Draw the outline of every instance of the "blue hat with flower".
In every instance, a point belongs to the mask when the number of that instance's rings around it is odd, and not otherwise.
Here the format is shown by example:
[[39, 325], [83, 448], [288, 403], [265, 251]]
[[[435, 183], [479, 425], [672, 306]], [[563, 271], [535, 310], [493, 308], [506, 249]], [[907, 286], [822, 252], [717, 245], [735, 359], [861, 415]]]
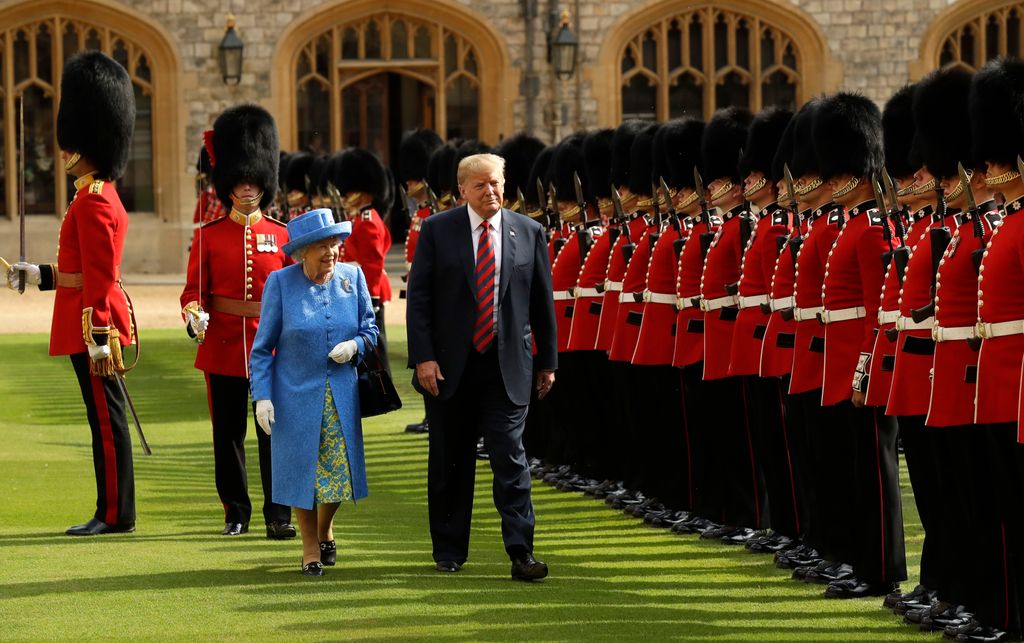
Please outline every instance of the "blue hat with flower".
[[293, 219], [286, 224], [290, 241], [281, 248], [286, 255], [291, 255], [296, 251], [306, 246], [330, 237], [339, 237], [343, 240], [351, 234], [352, 223], [348, 221], [339, 223], [335, 222], [332, 210], [324, 208], [309, 211]]

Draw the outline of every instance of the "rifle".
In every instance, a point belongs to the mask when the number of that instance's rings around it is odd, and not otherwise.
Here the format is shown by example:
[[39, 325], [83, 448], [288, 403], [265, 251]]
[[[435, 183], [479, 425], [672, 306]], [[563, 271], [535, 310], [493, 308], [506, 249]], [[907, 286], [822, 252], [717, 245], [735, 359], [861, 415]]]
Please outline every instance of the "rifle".
[[[934, 301], [936, 292], [936, 279], [940, 261], [951, 239], [951, 233], [948, 227], [941, 225], [937, 227], [932, 227], [929, 231], [929, 237], [931, 253], [932, 274], [931, 289], [931, 302], [925, 306], [911, 311], [912, 319], [917, 323], [923, 322], [934, 315], [935, 305]], [[936, 212], [933, 216], [933, 223], [943, 224], [946, 214], [946, 207], [943, 187], [937, 185], [935, 189], [937, 201]]]
[[961, 163], [958, 162], [958, 172], [968, 206], [968, 214], [972, 219], [974, 232], [979, 241], [981, 247], [972, 252], [972, 260], [976, 273], [980, 273], [980, 267], [985, 245], [984, 238], [984, 228], [981, 220], [982, 214], [979, 210], [970, 183], [971, 176], [967, 172]]
[[574, 172], [574, 186], [577, 203], [580, 213], [580, 224], [577, 233], [577, 240], [579, 244], [580, 257], [581, 261], [585, 258], [592, 244], [592, 237], [587, 227], [586, 204], [581, 183], [578, 172]]
[[676, 232], [680, 232], [680, 223], [677, 211], [675, 209], [672, 199], [672, 194], [663, 176], [659, 178], [660, 187], [665, 199], [666, 207], [666, 213], [673, 228]]
[[695, 190], [697, 194], [701, 208], [701, 214], [705, 227], [705, 232], [700, 233], [699, 239], [702, 257], [706, 258], [714, 237], [714, 233], [711, 228], [711, 215], [709, 210], [703, 182], [698, 169], [695, 165], [693, 171], [695, 183]]
[[[892, 259], [895, 247], [893, 243], [893, 234], [888, 225], [888, 216], [883, 216], [883, 238], [887, 243], [889, 250], [883, 253], [881, 257], [883, 268], [887, 270]], [[882, 191], [877, 174], [872, 174], [870, 181], [877, 207], [883, 214], [887, 214], [887, 210]]]
[[910, 250], [905, 244], [907, 230], [904, 219], [908, 215], [906, 206], [901, 206], [898, 199], [895, 183], [885, 168], [883, 168], [883, 174], [884, 186], [889, 197], [890, 207], [890, 214], [894, 220], [896, 234], [901, 242], [901, 246], [893, 250], [893, 261], [897, 274], [898, 282], [902, 288], [906, 269], [910, 256]]
[[620, 234], [625, 234], [628, 241], [629, 237], [629, 229], [625, 222], [625, 217], [620, 196], [614, 185], [611, 189], [611, 199], [613, 204], [614, 214], [612, 221], [615, 225], [609, 225], [608, 230], [608, 234], [610, 234], [609, 241], [613, 246]]

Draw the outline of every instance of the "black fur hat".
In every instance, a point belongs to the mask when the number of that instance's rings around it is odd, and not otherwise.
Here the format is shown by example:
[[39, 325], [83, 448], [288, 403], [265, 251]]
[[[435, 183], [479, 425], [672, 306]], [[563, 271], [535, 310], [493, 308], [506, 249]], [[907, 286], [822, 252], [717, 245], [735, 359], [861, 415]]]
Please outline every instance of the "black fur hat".
[[447, 184], [453, 195], [459, 195], [459, 190], [457, 174], [458, 165], [463, 159], [473, 155], [487, 153], [491, 152], [491, 147], [485, 143], [475, 139], [471, 139], [462, 142], [457, 148], [453, 159]]
[[586, 134], [581, 131], [568, 136], [555, 146], [554, 152], [548, 170], [548, 182], [554, 185], [556, 193], [556, 197], [559, 201], [576, 203], [574, 180], [574, 173], [578, 173], [585, 195], [588, 183], [584, 165], [584, 154], [583, 147]]
[[920, 166], [920, 163], [913, 164], [911, 152], [914, 140], [915, 127], [912, 107], [916, 85], [909, 83], [896, 92], [886, 103], [882, 112], [882, 119], [885, 165], [892, 177], [904, 177], [913, 175]]
[[[310, 168], [314, 161], [314, 157], [307, 152], [302, 151], [291, 154], [286, 169], [285, 182], [285, 187], [287, 191], [307, 192], [306, 178], [309, 174]], [[309, 190], [315, 190], [315, 186], [311, 183]]]
[[387, 182], [388, 178], [383, 164], [375, 154], [362, 148], [350, 148], [340, 153], [331, 175], [331, 179], [342, 196], [354, 192], [360, 192], [371, 195], [376, 199], [381, 199], [387, 196], [388, 188]]
[[741, 179], [739, 168], [739, 154], [746, 142], [748, 133], [753, 116], [746, 108], [728, 107], [716, 111], [706, 128], [701, 143], [701, 155], [704, 168], [702, 177], [706, 185], [717, 179], [728, 178], [738, 184]]
[[[617, 187], [628, 186], [631, 170], [631, 150], [634, 139], [638, 133], [649, 125], [649, 122], [633, 119], [624, 122], [617, 127], [613, 135], [610, 173], [611, 183]], [[650, 189], [646, 187], [645, 192]]]
[[755, 116], [750, 125], [743, 155], [739, 162], [739, 172], [741, 177], [745, 177], [755, 172], [761, 172], [769, 182], [773, 184], [782, 178], [781, 167], [776, 175], [774, 160], [784, 132], [792, 120], [793, 115], [791, 111], [775, 107], [768, 107]]
[[630, 169], [628, 187], [633, 194], [646, 195], [650, 197], [652, 190], [653, 170], [653, 161], [654, 139], [657, 132], [660, 127], [658, 124], [649, 123], [635, 135], [630, 151]]
[[974, 151], [973, 156], [980, 161], [988, 161], [1016, 168], [1016, 157], [1024, 152], [1024, 60], [1003, 58], [990, 61], [975, 74], [971, 86], [969, 104]]
[[314, 194], [318, 192], [326, 197], [326, 184], [329, 178], [328, 165], [331, 157], [325, 154], [321, 154], [314, 157], [308, 168], [307, 173], [310, 180], [310, 192]]
[[669, 121], [662, 126], [670, 175], [665, 177], [667, 182], [670, 186], [678, 189], [687, 188], [695, 188], [693, 170], [696, 166], [700, 172], [703, 168], [701, 157], [701, 141], [707, 125], [702, 121], [694, 118], [683, 117]]
[[456, 153], [457, 146], [461, 143], [461, 139], [456, 138], [450, 140], [432, 153], [428, 163], [426, 179], [430, 187], [439, 198], [450, 189], [448, 179], [451, 165]]
[[957, 163], [961, 161], [967, 169], [973, 167], [970, 128], [965, 125], [969, 120], [968, 105], [972, 74], [962, 68], [953, 67], [933, 72], [919, 82], [913, 96], [913, 118], [921, 149], [923, 164], [933, 176], [939, 179], [957, 176]]
[[655, 134], [652, 149], [652, 178], [656, 186], [660, 186], [660, 179], [664, 179], [668, 183], [671, 176], [671, 168], [669, 164], [667, 144], [666, 142], [668, 133], [664, 125], [661, 125]]
[[[86, 51], [72, 56], [64, 66], [61, 84], [61, 95], [57, 118], [57, 139], [60, 149], [69, 152], [77, 152], [94, 166], [98, 177], [114, 181], [118, 180], [126, 169], [133, 136], [136, 111], [134, 88], [125, 68], [105, 54], [95, 51]], [[277, 152], [275, 148], [275, 170]]]
[[544, 149], [545, 145], [538, 139], [525, 133], [519, 133], [504, 140], [496, 146], [494, 153], [502, 157], [505, 161], [504, 177], [505, 181], [504, 192], [506, 200], [514, 201], [517, 197], [517, 190], [522, 190], [525, 195], [530, 186], [527, 183], [534, 162], [538, 154]]
[[426, 178], [428, 165], [430, 157], [435, 150], [443, 145], [441, 138], [434, 130], [423, 128], [416, 128], [405, 132], [402, 136], [399, 146], [398, 173], [401, 181], [418, 181]]
[[868, 176], [881, 171], [884, 162], [882, 139], [881, 114], [876, 104], [864, 95], [847, 92], [839, 92], [824, 98], [814, 120], [812, 134], [820, 168], [820, 177], [824, 182], [841, 175]]
[[546, 204], [546, 196], [544, 203], [537, 203], [538, 193], [536, 187], [539, 178], [544, 187], [546, 195], [548, 186], [546, 181], [547, 177], [548, 169], [551, 163], [555, 149], [554, 144], [546, 147], [538, 154], [532, 167], [530, 173], [524, 193], [524, 195], [527, 201], [542, 207]]
[[590, 131], [583, 142], [584, 164], [587, 181], [588, 197], [595, 199], [611, 198], [611, 155], [614, 130], [609, 128]]
[[278, 185], [279, 146], [277, 129], [273, 117], [263, 108], [253, 104], [243, 104], [227, 109], [218, 116], [213, 127], [213, 179], [218, 197], [225, 204], [231, 204], [231, 193], [235, 186], [242, 182], [250, 182], [260, 187], [264, 192], [259, 207], [264, 210], [273, 201]]
[[824, 99], [823, 97], [815, 97], [803, 105], [794, 117], [792, 150], [789, 161], [789, 166], [794, 179], [804, 176], [818, 176], [820, 172], [820, 165], [814, 141], [814, 124]]

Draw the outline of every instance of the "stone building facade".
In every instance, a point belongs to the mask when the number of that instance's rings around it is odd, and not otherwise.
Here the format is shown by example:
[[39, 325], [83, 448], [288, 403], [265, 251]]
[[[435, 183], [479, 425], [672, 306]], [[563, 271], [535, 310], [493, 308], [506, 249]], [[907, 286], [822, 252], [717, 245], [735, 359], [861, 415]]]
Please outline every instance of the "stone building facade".
[[[11, 116], [22, 92], [29, 91], [38, 149], [32, 171], [34, 214], [28, 217], [29, 259], [52, 261], [59, 216], [68, 197], [67, 185], [46, 168], [45, 155], [56, 153], [52, 133], [61, 58], [77, 47], [102, 48], [125, 58], [147, 109], [134, 158], [139, 170], [127, 179], [134, 195], [124, 273], [180, 273], [192, 231], [195, 161], [202, 135], [223, 108], [244, 101], [258, 102], [276, 114], [285, 150], [308, 146], [311, 131], [327, 151], [365, 140], [385, 157], [394, 155], [399, 125], [422, 124], [436, 127], [443, 135], [474, 135], [489, 143], [531, 126], [536, 135], [550, 141], [576, 129], [610, 126], [631, 115], [661, 120], [739, 102], [755, 109], [773, 102], [795, 105], [818, 93], [840, 89], [858, 90], [881, 103], [899, 87], [944, 63], [975, 67], [996, 54], [1022, 54], [1024, 3], [1001, 0], [418, 0], [246, 0], [212, 6], [199, 0], [25, 0], [0, 3], [0, 70], [3, 76], [3, 183], [0, 187], [0, 256], [17, 256], [16, 124]], [[579, 42], [576, 72], [567, 80], [556, 79], [548, 59], [548, 39], [564, 10]], [[225, 84], [218, 63], [218, 48], [230, 10], [245, 48], [241, 82]]]

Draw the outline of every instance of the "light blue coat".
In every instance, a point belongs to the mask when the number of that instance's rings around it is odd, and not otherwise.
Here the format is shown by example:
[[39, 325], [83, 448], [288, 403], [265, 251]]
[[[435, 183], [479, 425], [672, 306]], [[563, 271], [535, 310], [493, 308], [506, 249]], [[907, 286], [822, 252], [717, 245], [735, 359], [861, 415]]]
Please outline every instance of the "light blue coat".
[[329, 380], [343, 430], [351, 472], [351, 481], [355, 500], [368, 496], [355, 363], [337, 364], [327, 355], [339, 342], [356, 339], [359, 361], [367, 348], [363, 336], [376, 344], [378, 331], [364, 274], [358, 267], [338, 263], [330, 281], [319, 286], [306, 277], [300, 264], [293, 264], [270, 274], [263, 291], [260, 322], [250, 357], [251, 384], [253, 400], [270, 399], [274, 405], [275, 421], [272, 431], [273, 502], [306, 509], [314, 507], [315, 480], [326, 385]]

